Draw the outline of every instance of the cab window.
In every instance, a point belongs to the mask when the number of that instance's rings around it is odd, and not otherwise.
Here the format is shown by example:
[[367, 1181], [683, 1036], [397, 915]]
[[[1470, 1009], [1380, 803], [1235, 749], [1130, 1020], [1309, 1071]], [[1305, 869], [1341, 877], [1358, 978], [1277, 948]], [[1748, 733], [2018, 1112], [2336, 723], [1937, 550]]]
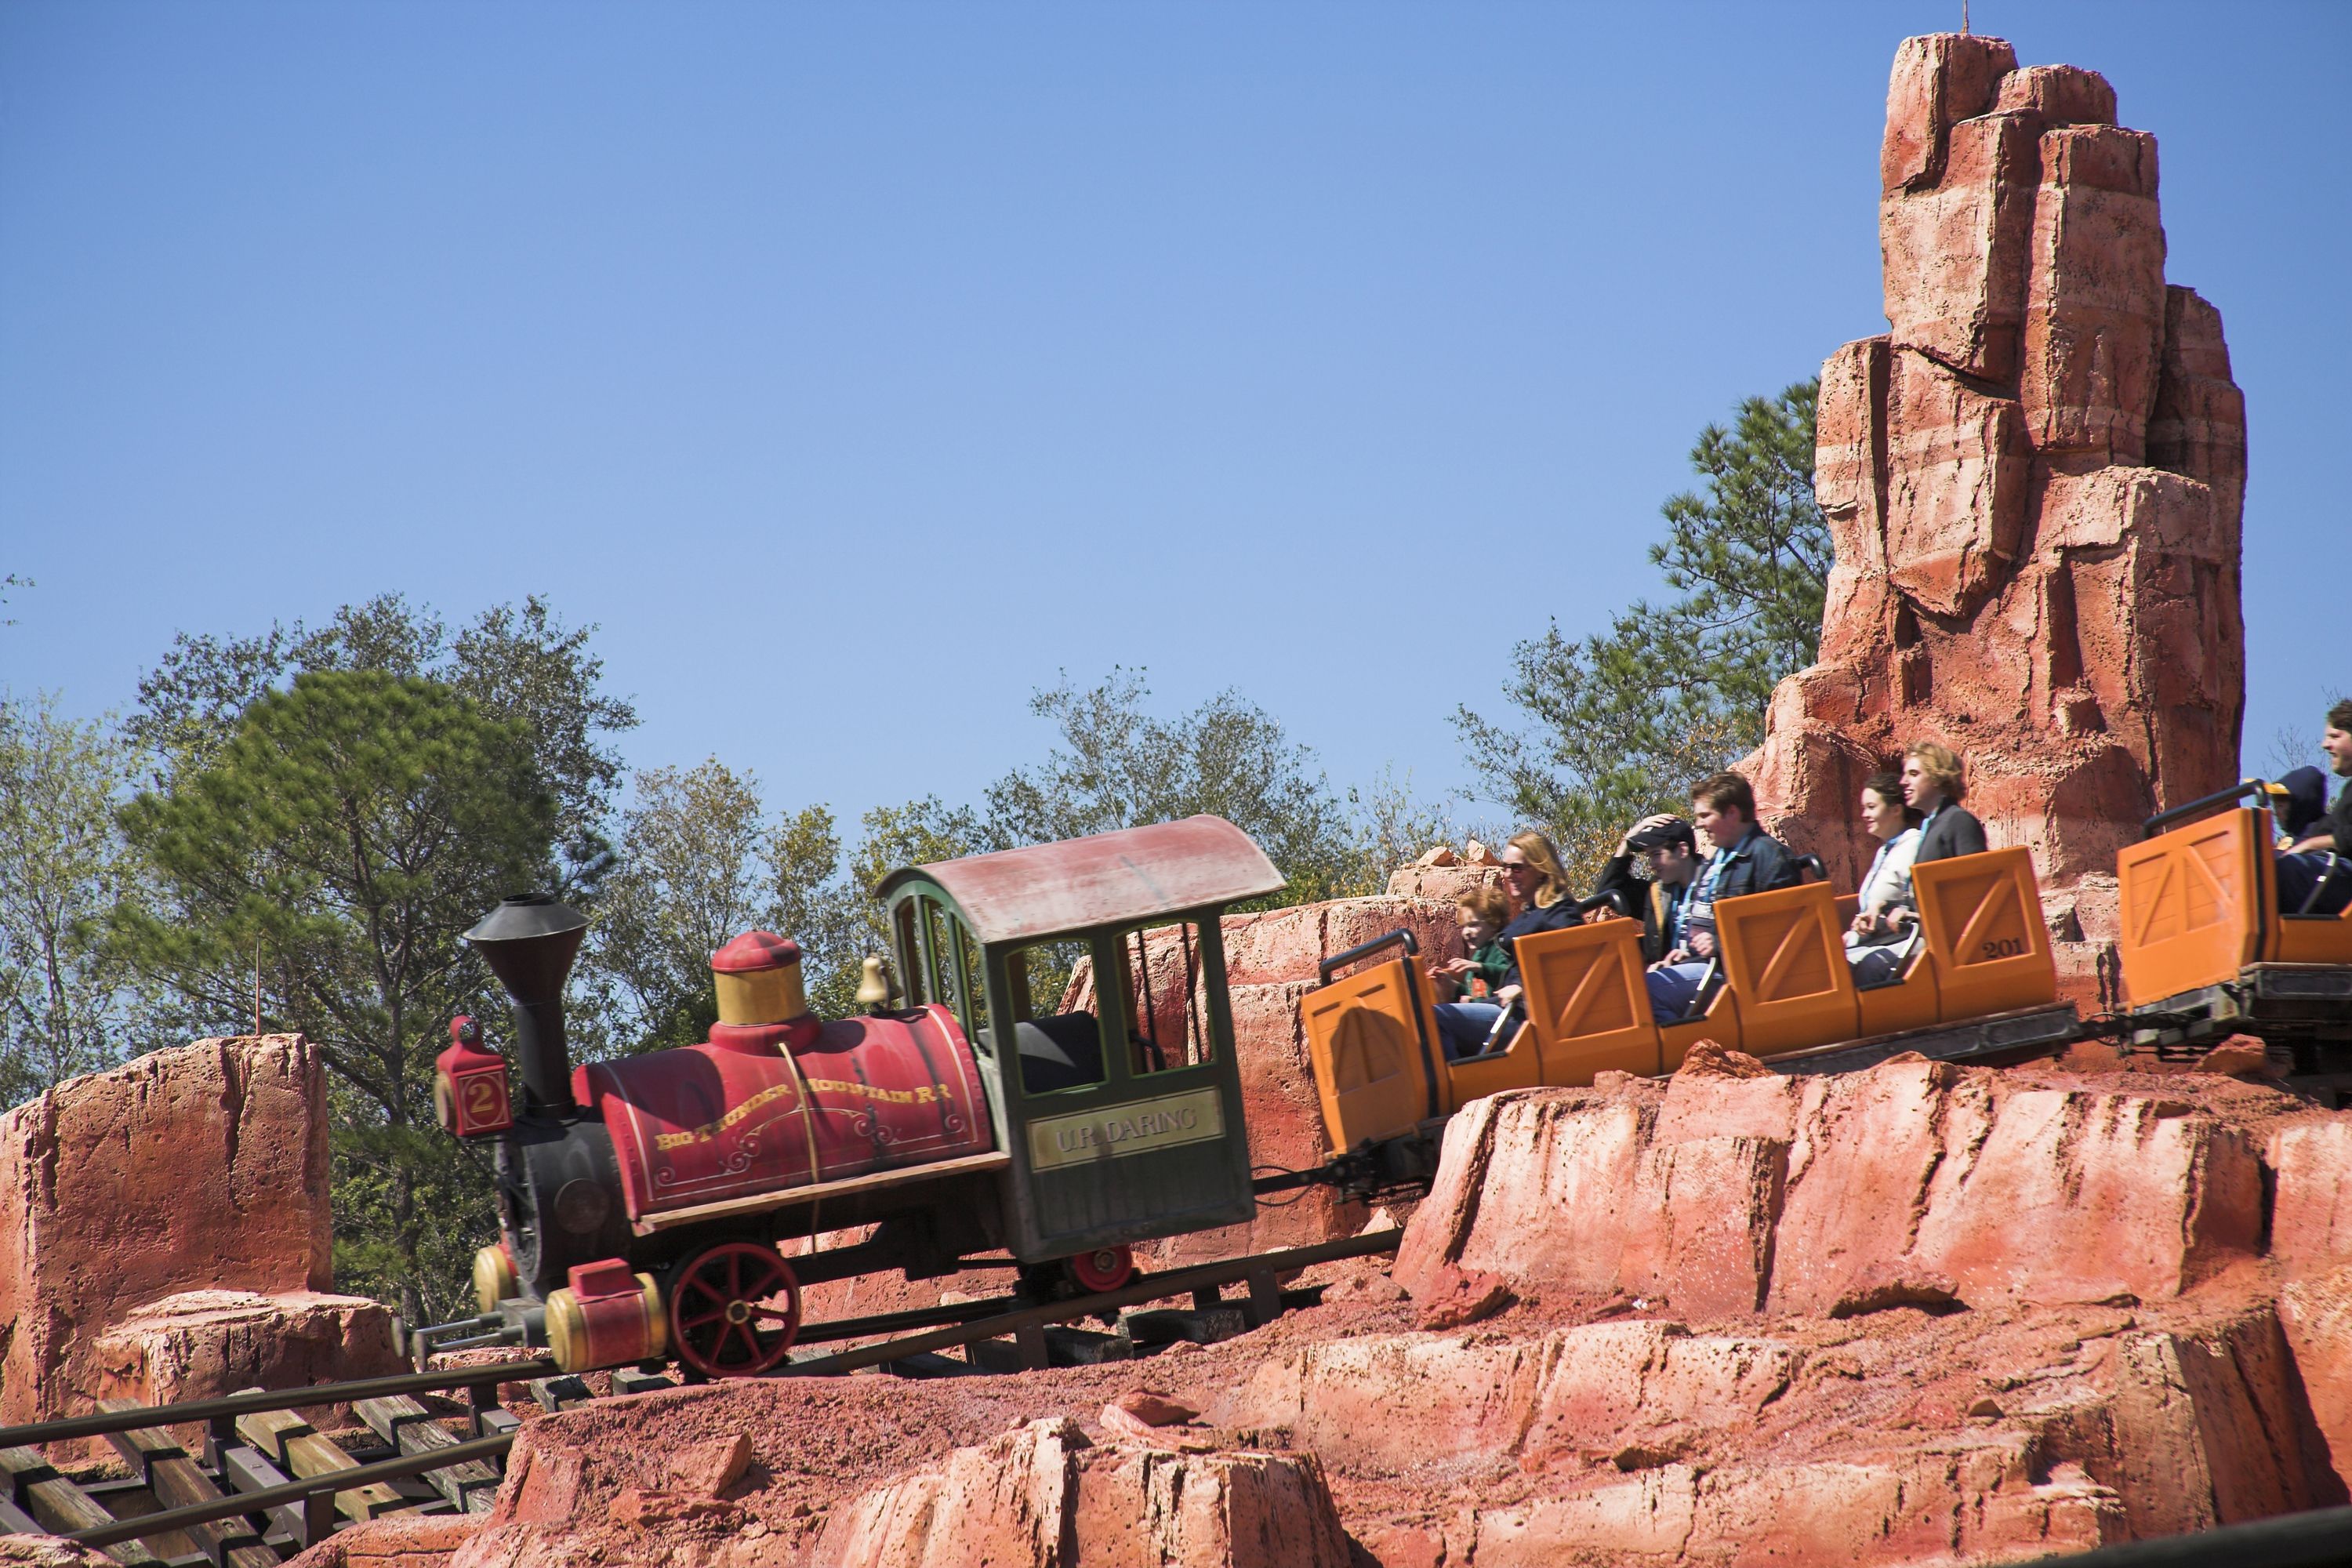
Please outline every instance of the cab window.
[[919, 920], [925, 936], [926, 961], [921, 969], [929, 998], [946, 1005], [955, 1014], [968, 1037], [977, 1024], [980, 1005], [980, 949], [954, 914], [929, 899], [919, 899]]
[[1039, 944], [1005, 954], [1007, 1004], [1013, 1019], [1024, 1094], [1034, 1096], [1097, 1086], [1108, 1079], [1097, 1013], [1078, 1007], [1066, 1013], [1058, 1010], [1065, 1001], [1085, 1002], [1088, 996], [1067, 997], [1070, 961], [1063, 944]]
[[1126, 932], [1117, 939], [1118, 985], [1127, 998], [1129, 1021], [1127, 1061], [1131, 1073], [1145, 1075], [1210, 1062], [1213, 1053], [1202, 986], [1202, 954], [1199, 929], [1192, 921]]
[[908, 898], [898, 904], [893, 914], [893, 926], [898, 960], [896, 980], [901, 993], [901, 1005], [908, 1008], [921, 1007], [929, 998], [922, 949], [918, 932], [918, 900]]

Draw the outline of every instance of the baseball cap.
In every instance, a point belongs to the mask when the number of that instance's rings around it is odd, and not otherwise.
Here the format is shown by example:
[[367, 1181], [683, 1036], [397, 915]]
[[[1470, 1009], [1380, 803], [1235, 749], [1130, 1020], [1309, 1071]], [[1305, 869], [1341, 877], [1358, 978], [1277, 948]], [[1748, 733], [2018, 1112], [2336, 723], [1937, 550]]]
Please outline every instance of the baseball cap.
[[1695, 847], [1696, 839], [1694, 829], [1689, 823], [1678, 817], [1673, 817], [1659, 825], [1637, 831], [1630, 836], [1629, 842], [1633, 850], [1642, 851], [1675, 844]]
[[2317, 767], [2305, 766], [2291, 771], [2269, 787], [2274, 799], [2273, 809], [2280, 830], [2289, 838], [2300, 838], [2326, 814], [2326, 777]]

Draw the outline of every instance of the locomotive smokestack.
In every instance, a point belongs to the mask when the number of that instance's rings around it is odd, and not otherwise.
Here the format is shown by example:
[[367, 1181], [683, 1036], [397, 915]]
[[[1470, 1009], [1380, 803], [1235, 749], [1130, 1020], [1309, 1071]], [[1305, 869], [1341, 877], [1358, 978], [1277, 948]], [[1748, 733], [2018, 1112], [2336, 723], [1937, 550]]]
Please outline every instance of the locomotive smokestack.
[[574, 1109], [562, 1009], [562, 989], [585, 934], [586, 917], [544, 893], [511, 895], [465, 935], [508, 992], [516, 1021], [517, 1047], [528, 1106], [561, 1114]]

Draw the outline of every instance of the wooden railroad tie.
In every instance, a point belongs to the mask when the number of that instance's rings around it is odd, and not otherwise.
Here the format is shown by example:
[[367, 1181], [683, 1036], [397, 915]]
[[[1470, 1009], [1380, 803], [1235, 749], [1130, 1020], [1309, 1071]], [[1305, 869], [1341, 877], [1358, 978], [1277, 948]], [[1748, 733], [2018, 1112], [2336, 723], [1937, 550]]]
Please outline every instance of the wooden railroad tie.
[[[108, 1440], [121, 1457], [138, 1469], [157, 1503], [166, 1510], [220, 1500], [226, 1495], [169, 1432], [155, 1427], [108, 1434]], [[197, 1550], [223, 1568], [276, 1568], [279, 1553], [264, 1543], [240, 1518], [187, 1526], [183, 1532]], [[101, 1398], [97, 1407], [107, 1414], [140, 1408], [134, 1401]]]
[[[13, 1532], [61, 1534], [115, 1522], [115, 1518], [74, 1482], [58, 1472], [37, 1450], [26, 1447], [0, 1448], [0, 1469], [8, 1479], [6, 1508], [0, 1519]], [[156, 1565], [160, 1561], [137, 1541], [126, 1541], [104, 1550], [116, 1561], [129, 1565]]]
[[[404, 1394], [360, 1401], [352, 1407], [373, 1431], [400, 1454], [423, 1454], [457, 1447], [463, 1440], [450, 1434], [415, 1398]], [[500, 1479], [497, 1470], [485, 1461], [472, 1460], [428, 1472], [425, 1479], [456, 1508], [468, 1513], [487, 1513], [491, 1508]]]
[[[278, 1468], [303, 1479], [329, 1477], [337, 1471], [361, 1468], [359, 1463], [289, 1410], [255, 1412], [236, 1417], [236, 1432]], [[334, 1510], [356, 1522], [412, 1508], [413, 1503], [386, 1483], [378, 1482], [332, 1493]]]

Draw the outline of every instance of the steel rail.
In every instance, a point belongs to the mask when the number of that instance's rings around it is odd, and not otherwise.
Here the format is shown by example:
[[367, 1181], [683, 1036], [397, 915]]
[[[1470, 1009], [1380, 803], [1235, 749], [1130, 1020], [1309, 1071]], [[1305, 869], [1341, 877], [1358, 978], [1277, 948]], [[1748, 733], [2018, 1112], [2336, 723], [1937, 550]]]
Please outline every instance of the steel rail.
[[48, 1442], [140, 1429], [211, 1421], [253, 1413], [307, 1406], [349, 1404], [361, 1399], [479, 1386], [548, 1375], [559, 1371], [552, 1358], [543, 1356], [482, 1366], [453, 1368], [278, 1390], [257, 1390], [206, 1400], [127, 1409], [0, 1429], [0, 1447], [38, 1445]]
[[[934, 1350], [1238, 1281], [1258, 1273], [1279, 1273], [1324, 1262], [1394, 1251], [1402, 1229], [1392, 1228], [1328, 1243], [1254, 1255], [1151, 1275], [1118, 1290], [1061, 1300], [864, 1346], [789, 1367], [791, 1375], [834, 1375]], [[502, 1455], [511, 1447], [515, 1434], [502, 1434], [198, 1504], [135, 1517], [68, 1534], [63, 1538], [95, 1548], [301, 1501], [320, 1493], [339, 1492]], [[352, 1398], [483, 1384], [554, 1370], [551, 1361], [541, 1359], [436, 1373], [419, 1373], [286, 1391], [243, 1394], [173, 1406], [140, 1408], [17, 1430], [58, 1437], [203, 1419], [301, 1404], [348, 1403]], [[860, 1324], [857, 1319], [824, 1326], [838, 1331]], [[990, 1306], [995, 1303], [956, 1303], [955, 1307]]]
[[2258, 1563], [2267, 1568], [2338, 1568], [2352, 1563], [2352, 1507], [2333, 1507], [2239, 1522], [2191, 1533], [2126, 1542], [2077, 1553], [2048, 1556], [2036, 1560], [2037, 1568], [2233, 1568]]
[[791, 1375], [833, 1375], [898, 1359], [1124, 1307], [1238, 1281], [1258, 1272], [1278, 1273], [1319, 1263], [1395, 1251], [1403, 1233], [1399, 1227], [1313, 1246], [1279, 1250], [1155, 1274], [1114, 1291], [1043, 1305], [845, 1351], [790, 1366]]
[[1024, 1305], [1024, 1297], [1006, 1296], [849, 1319], [834, 1320], [803, 1326], [793, 1342], [795, 1345], [834, 1342], [889, 1334], [899, 1331], [961, 1322], [995, 1314]]
[[138, 1516], [69, 1533], [63, 1538], [90, 1547], [100, 1547], [302, 1501], [314, 1495], [356, 1489], [378, 1482], [407, 1478], [475, 1460], [504, 1455], [514, 1440], [513, 1433], [472, 1439], [446, 1448], [435, 1449], [234, 1495], [215, 1500]]

